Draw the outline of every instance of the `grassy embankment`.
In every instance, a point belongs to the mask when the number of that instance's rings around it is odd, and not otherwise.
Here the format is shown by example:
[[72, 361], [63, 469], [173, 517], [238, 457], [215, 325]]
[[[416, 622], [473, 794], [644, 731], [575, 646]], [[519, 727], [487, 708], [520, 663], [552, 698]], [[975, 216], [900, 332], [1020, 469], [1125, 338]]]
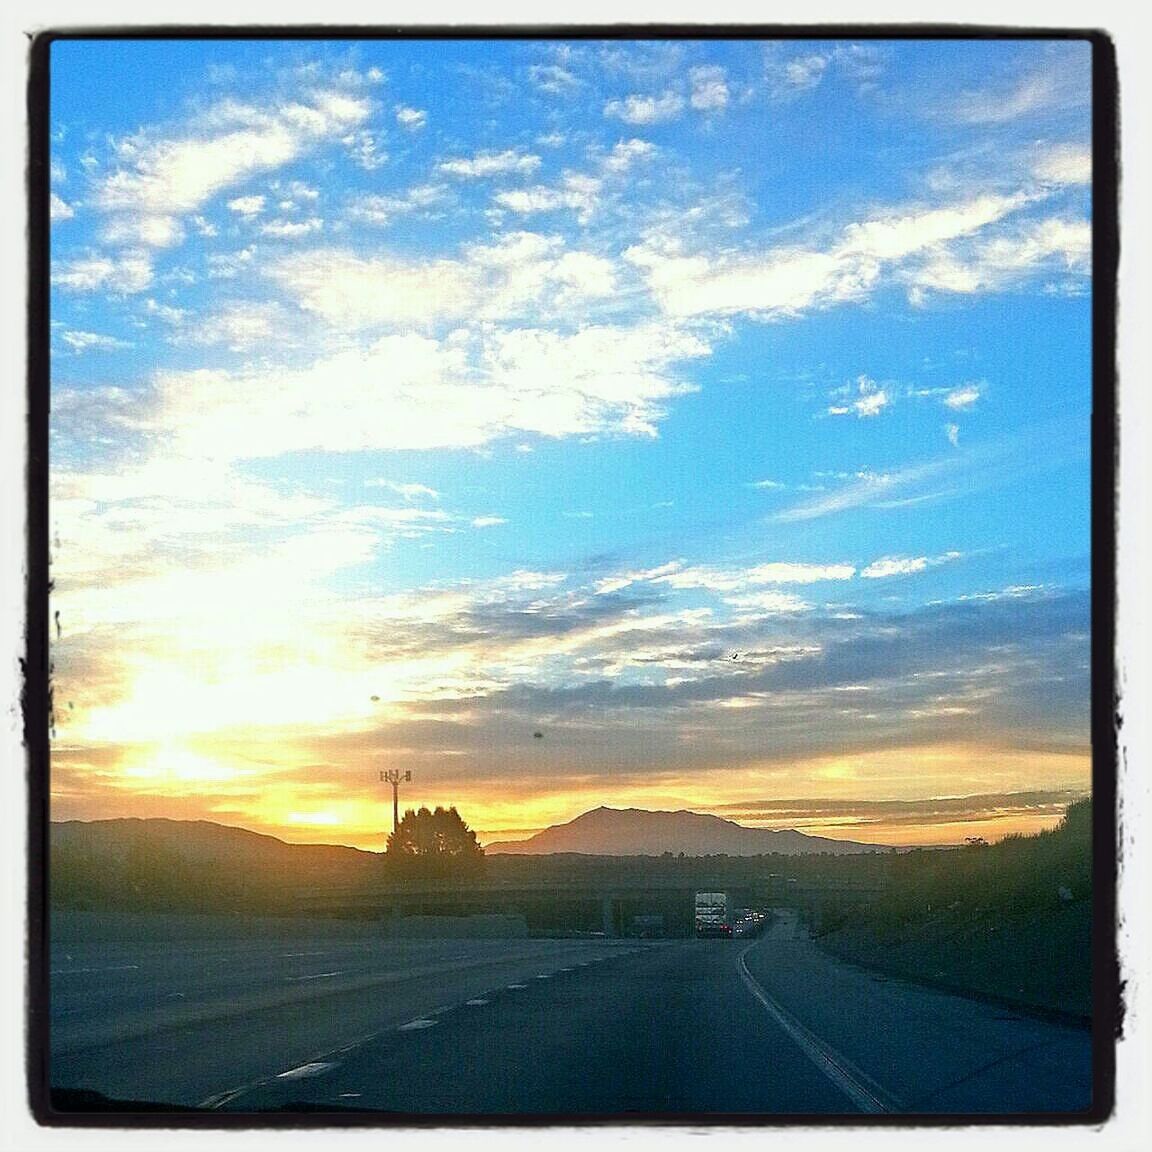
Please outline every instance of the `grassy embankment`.
[[813, 928], [821, 945], [838, 956], [893, 974], [1025, 1007], [1085, 1018], [1091, 1014], [1092, 923], [1091, 800], [1071, 804], [1058, 827], [1031, 837], [1012, 836], [994, 845], [976, 844], [953, 850], [916, 851], [885, 858], [887, 873], [882, 891], [861, 902], [844, 901], [826, 904]]

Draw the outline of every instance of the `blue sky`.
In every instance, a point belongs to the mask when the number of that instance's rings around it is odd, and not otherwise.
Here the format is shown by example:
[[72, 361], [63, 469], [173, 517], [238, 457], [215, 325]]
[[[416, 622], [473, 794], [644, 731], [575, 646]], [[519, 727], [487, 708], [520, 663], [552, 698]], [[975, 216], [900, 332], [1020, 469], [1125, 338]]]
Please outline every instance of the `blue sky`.
[[[455, 803], [481, 833], [531, 829], [600, 804], [719, 810], [809, 799], [814, 829], [907, 843], [1040, 826], [1058, 811], [1052, 798], [1089, 787], [1090, 46], [1033, 41], [487, 42], [57, 42], [52, 49], [52, 502], [58, 718], [52, 787], [57, 818], [136, 814], [204, 817], [301, 838], [375, 845], [383, 815], [377, 767], [412, 769], [412, 802]], [[983, 797], [967, 816], [888, 826], [867, 815], [878, 801], [915, 805], [944, 796]], [[861, 805], [855, 823], [828, 824], [831, 802]]]

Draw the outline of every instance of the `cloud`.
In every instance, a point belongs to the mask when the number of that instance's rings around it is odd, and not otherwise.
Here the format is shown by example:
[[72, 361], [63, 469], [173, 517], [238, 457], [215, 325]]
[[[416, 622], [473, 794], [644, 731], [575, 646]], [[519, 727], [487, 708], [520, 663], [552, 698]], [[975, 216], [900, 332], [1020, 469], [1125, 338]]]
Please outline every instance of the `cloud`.
[[529, 72], [530, 80], [538, 89], [551, 95], [560, 96], [569, 95], [582, 85], [582, 81], [572, 72], [557, 64], [530, 65]]
[[906, 271], [902, 277], [921, 298], [930, 291], [958, 294], [1006, 290], [1044, 273], [1084, 276], [1090, 271], [1092, 237], [1090, 222], [1081, 218], [1051, 217], [1046, 219], [1029, 221], [1008, 232], [951, 249], [939, 249], [929, 253], [923, 263]]
[[506, 518], [498, 516], [483, 516], [474, 518], [471, 522], [472, 527], [481, 528], [504, 525], [509, 522]]
[[1075, 144], [1061, 144], [1040, 149], [1034, 159], [1032, 171], [1035, 177], [1043, 183], [1059, 187], [1074, 185], [1089, 185], [1092, 180], [1092, 157], [1090, 148]]
[[[181, 326], [179, 342], [201, 345], [223, 345], [234, 351], [243, 351], [267, 345], [271, 341], [284, 341], [284, 334], [291, 330], [286, 310], [276, 301], [254, 300], [226, 303], [214, 311], [199, 316], [195, 324], [184, 326], [185, 313], [180, 313], [175, 322]], [[160, 309], [152, 308], [148, 310], [167, 318]]]
[[52, 274], [52, 282], [68, 291], [79, 292], [107, 291], [115, 295], [133, 295], [147, 290], [153, 282], [153, 267], [149, 254], [142, 252], [129, 252], [114, 257], [94, 254], [61, 262]]
[[604, 158], [601, 165], [604, 171], [614, 174], [626, 173], [637, 160], [648, 160], [657, 154], [658, 148], [651, 142], [636, 138], [618, 141]]
[[658, 323], [634, 327], [590, 326], [567, 335], [545, 329], [519, 328], [438, 340], [413, 334], [385, 336], [363, 350], [339, 352], [303, 368], [173, 371], [158, 372], [148, 400], [137, 412], [138, 426], [152, 436], [163, 432], [177, 452], [222, 460], [265, 458], [296, 451], [354, 452], [479, 446], [510, 435], [530, 433], [553, 438], [606, 435], [655, 436], [669, 399], [689, 389], [676, 372], [680, 362], [709, 354], [709, 347], [694, 337]]
[[276, 220], [267, 222], [260, 227], [261, 234], [281, 238], [295, 238], [310, 235], [323, 229], [323, 220], [318, 217], [311, 217], [305, 220], [298, 221], [286, 220]]
[[826, 411], [831, 415], [846, 415], [854, 413], [858, 418], [863, 418], [876, 416], [891, 403], [891, 394], [866, 375], [860, 375], [854, 385], [849, 385], [837, 390], [835, 394], [841, 398], [841, 402], [830, 406]]
[[480, 152], [470, 158], [458, 158], [441, 162], [437, 166], [437, 171], [450, 176], [467, 179], [487, 178], [506, 175], [530, 176], [541, 166], [540, 156], [515, 149], [509, 149], [500, 152], [490, 151]]
[[626, 250], [624, 258], [645, 272], [650, 288], [665, 311], [680, 316], [710, 314], [795, 315], [812, 308], [862, 298], [877, 287], [887, 267], [927, 251], [939, 252], [945, 244], [976, 232], [1022, 206], [1024, 197], [984, 194], [946, 206], [887, 212], [843, 228], [838, 242], [823, 250], [782, 247], [765, 252], [715, 257], [682, 254], [678, 240], [657, 237]]
[[502, 207], [522, 215], [550, 212], [565, 209], [574, 211], [580, 224], [587, 223], [598, 205], [602, 183], [597, 177], [575, 172], [565, 172], [558, 186], [535, 185], [526, 188], [502, 191], [496, 195], [495, 202]]
[[265, 195], [249, 195], [235, 198], [227, 202], [228, 209], [245, 218], [251, 218], [262, 212], [265, 206], [266, 199]]
[[613, 265], [592, 253], [567, 250], [561, 238], [529, 232], [502, 233], [492, 244], [477, 243], [467, 247], [459, 256], [420, 261], [386, 255], [363, 255], [347, 250], [316, 250], [282, 258], [268, 267], [265, 273], [290, 293], [301, 307], [345, 331], [418, 325], [429, 326], [457, 320], [491, 320], [561, 311], [576, 300], [588, 301], [609, 296], [615, 284]]
[[71, 219], [75, 214], [74, 208], [53, 191], [50, 195], [50, 222], [56, 222]]
[[452, 193], [446, 185], [436, 183], [415, 186], [400, 194], [385, 195], [377, 194], [363, 194], [350, 201], [348, 215], [357, 221], [380, 226], [390, 225], [397, 217], [428, 211], [451, 202]]
[[1084, 49], [1080, 62], [1067, 59], [1058, 63], [1051, 61], [1044, 67], [984, 90], [961, 93], [951, 98], [948, 104], [948, 114], [968, 124], [986, 125], [1006, 123], [1042, 113], [1056, 107], [1066, 108], [1085, 102], [1090, 87], [1083, 82], [1083, 65], [1087, 60], [1087, 46], [1076, 45]]
[[860, 577], [868, 579], [879, 579], [894, 576], [917, 574], [933, 567], [959, 559], [961, 554], [957, 552], [949, 552], [940, 556], [932, 557], [887, 557], [877, 560], [861, 570]]
[[954, 410], [965, 410], [972, 407], [980, 398], [982, 394], [981, 385], [973, 382], [961, 385], [949, 391], [945, 396], [943, 402], [946, 406]]
[[609, 100], [604, 107], [604, 116], [619, 119], [626, 123], [636, 125], [650, 125], [669, 121], [678, 117], [685, 106], [684, 98], [675, 92], [667, 91], [657, 96], [630, 95], [622, 99]]
[[409, 130], [417, 130], [424, 127], [427, 122], [427, 111], [404, 105], [398, 105], [395, 110], [395, 115], [398, 123], [403, 127]]
[[956, 448], [959, 442], [959, 434], [960, 430], [958, 425], [954, 424], [950, 424], [946, 426], [946, 434], [949, 441]]
[[230, 101], [220, 102], [199, 115], [187, 129], [168, 135], [145, 131], [119, 142], [116, 153], [118, 168], [96, 181], [94, 203], [100, 210], [127, 227], [135, 227], [146, 243], [149, 234], [170, 229], [175, 218], [196, 212], [219, 193], [260, 173], [283, 167], [322, 143], [339, 140], [369, 116], [370, 103], [335, 90], [315, 90], [301, 100], [281, 100], [263, 108]]
[[101, 351], [112, 351], [125, 349], [133, 347], [132, 343], [107, 335], [78, 330], [64, 330], [59, 335], [59, 339], [77, 354], [92, 350]]
[[365, 480], [365, 487], [383, 487], [393, 491], [402, 496], [407, 500], [413, 500], [424, 498], [440, 500], [440, 493], [428, 486], [417, 483], [401, 483], [379, 479]]
[[730, 94], [723, 69], [716, 66], [702, 66], [691, 69], [689, 76], [691, 86], [690, 103], [693, 108], [702, 111], [721, 111], [727, 106]]

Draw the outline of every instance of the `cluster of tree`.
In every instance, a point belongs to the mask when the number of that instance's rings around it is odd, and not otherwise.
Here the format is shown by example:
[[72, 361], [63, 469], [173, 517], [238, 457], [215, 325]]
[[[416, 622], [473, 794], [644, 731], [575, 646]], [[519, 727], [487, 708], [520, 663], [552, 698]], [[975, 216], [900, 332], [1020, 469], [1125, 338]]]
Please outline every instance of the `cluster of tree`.
[[387, 861], [393, 869], [404, 874], [452, 877], [478, 873], [483, 869], [485, 858], [475, 834], [462, 819], [455, 807], [446, 808], [438, 806], [433, 811], [424, 806], [417, 810], [408, 809], [394, 832], [389, 836], [387, 844]]

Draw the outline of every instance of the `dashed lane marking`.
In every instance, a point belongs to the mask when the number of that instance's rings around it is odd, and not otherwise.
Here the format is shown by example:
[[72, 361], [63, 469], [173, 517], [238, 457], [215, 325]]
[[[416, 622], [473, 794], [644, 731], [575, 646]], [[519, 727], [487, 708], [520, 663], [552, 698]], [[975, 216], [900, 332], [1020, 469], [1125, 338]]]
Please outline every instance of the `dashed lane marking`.
[[514, 983], [507, 986], [510, 989], [523, 989], [528, 987], [528, 985], [521, 983]]
[[438, 1021], [426, 1018], [419, 1018], [399, 1026], [398, 1031], [409, 1031], [420, 1030], [432, 1027], [436, 1025]]
[[490, 1001], [487, 999], [478, 997], [465, 1001], [466, 1006], [480, 1006], [487, 1005]]
[[334, 1062], [310, 1062], [278, 1074], [276, 1078], [282, 1080], [300, 1079], [319, 1075], [338, 1065]]
[[345, 974], [345, 971], [332, 971], [328, 972], [291, 977], [285, 977], [288, 982], [300, 982], [319, 979], [329, 978]]

